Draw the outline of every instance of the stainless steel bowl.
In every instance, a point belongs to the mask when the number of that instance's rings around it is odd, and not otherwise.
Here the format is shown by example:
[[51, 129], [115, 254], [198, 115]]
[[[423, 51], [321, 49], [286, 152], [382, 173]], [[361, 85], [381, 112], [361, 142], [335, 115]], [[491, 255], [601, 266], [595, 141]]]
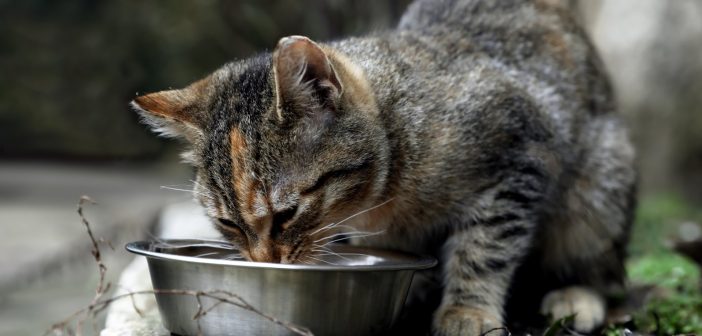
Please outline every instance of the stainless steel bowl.
[[[368, 335], [379, 334], [388, 329], [399, 316], [415, 271], [432, 267], [436, 264], [436, 259], [403, 253], [343, 245], [330, 247], [337, 255], [330, 254], [323, 256], [317, 264], [277, 264], [246, 261], [235, 255], [237, 251], [229, 244], [215, 241], [189, 240], [168, 240], [157, 242], [140, 241], [127, 244], [127, 251], [147, 256], [153, 287], [160, 290], [194, 290], [209, 291], [224, 290], [239, 295], [248, 303], [262, 312], [279, 319], [309, 328], [316, 335]], [[194, 335], [198, 333], [198, 322], [203, 335], [290, 335], [290, 331], [254, 313], [232, 305], [222, 304], [196, 321], [192, 318], [199, 308], [195, 296], [157, 293], [156, 297], [164, 326], [173, 333], [183, 335]], [[217, 302], [202, 298], [203, 306], [209, 306]]]

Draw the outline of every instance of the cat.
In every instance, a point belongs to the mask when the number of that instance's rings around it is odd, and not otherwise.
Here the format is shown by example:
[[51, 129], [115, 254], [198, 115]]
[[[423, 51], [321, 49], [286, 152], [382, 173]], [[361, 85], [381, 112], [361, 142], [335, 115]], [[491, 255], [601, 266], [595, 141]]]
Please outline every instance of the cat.
[[430, 306], [436, 311], [423, 314], [435, 335], [478, 335], [505, 325], [521, 302], [541, 302], [541, 312], [556, 319], [575, 313], [574, 328], [585, 333], [594, 330], [605, 321], [604, 292], [623, 284], [625, 247], [635, 205], [636, 181], [635, 156], [624, 125], [615, 112], [613, 94], [601, 61], [571, 13], [554, 0], [419, 0], [410, 5], [396, 29], [322, 44], [299, 35], [282, 38], [273, 51], [228, 64], [184, 89], [163, 91], [136, 97], [130, 105], [160, 134], [185, 138], [192, 147], [183, 157], [196, 168], [195, 194], [224, 237], [239, 246], [247, 260], [290, 263], [308, 260], [324, 226], [347, 219], [346, 226], [369, 232], [383, 232], [363, 240], [363, 244], [436, 255], [441, 267], [416, 278], [407, 306]]

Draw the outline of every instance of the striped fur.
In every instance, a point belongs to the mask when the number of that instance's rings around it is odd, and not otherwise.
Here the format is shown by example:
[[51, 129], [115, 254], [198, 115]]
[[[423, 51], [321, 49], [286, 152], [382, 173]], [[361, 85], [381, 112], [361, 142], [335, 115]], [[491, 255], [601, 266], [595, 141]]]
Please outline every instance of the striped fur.
[[[475, 335], [503, 325], [507, 319], [519, 318], [511, 307], [530, 294], [538, 299], [550, 291], [564, 289], [549, 296], [544, 311], [558, 316], [561, 302], [586, 302], [576, 318], [576, 328], [593, 329], [599, 322], [603, 291], [623, 282], [623, 254], [634, 205], [635, 180], [634, 155], [624, 127], [615, 115], [612, 94], [599, 59], [573, 18], [554, 1], [526, 0], [419, 0], [410, 7], [396, 30], [321, 45], [299, 35], [281, 40], [274, 52], [228, 64], [193, 87], [136, 98], [132, 105], [151, 124], [183, 136], [192, 143], [189, 159], [197, 168], [195, 193], [224, 236], [240, 245], [245, 256], [253, 260], [291, 263], [313, 255], [314, 241], [335, 231], [320, 228], [347, 219], [344, 224], [361, 230], [386, 232], [356, 242], [431, 254], [441, 258], [441, 268], [419, 275], [408, 301], [407, 318], [398, 328], [416, 331], [425, 323], [438, 335]], [[436, 313], [418, 313], [428, 306]]]

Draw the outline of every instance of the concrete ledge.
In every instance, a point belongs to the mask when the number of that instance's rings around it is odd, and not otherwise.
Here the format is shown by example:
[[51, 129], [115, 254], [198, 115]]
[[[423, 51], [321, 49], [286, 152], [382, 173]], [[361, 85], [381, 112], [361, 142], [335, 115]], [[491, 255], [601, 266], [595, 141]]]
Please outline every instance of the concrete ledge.
[[[129, 299], [124, 299], [117, 301], [110, 306], [106, 320], [105, 329], [101, 331], [101, 336], [162, 336], [171, 335], [162, 325], [154, 295], [144, 295], [134, 296], [134, 303]], [[201, 207], [193, 202], [184, 202], [167, 206], [161, 212], [159, 218], [158, 237], [164, 239], [187, 238], [210, 239], [220, 239], [220, 234], [215, 231], [210, 222], [204, 215]], [[122, 273], [119, 280], [117, 289], [114, 295], [120, 295], [132, 291], [151, 290], [152, 286], [147, 263], [145, 257], [137, 256]], [[134, 309], [135, 304], [142, 313], [141, 317]]]

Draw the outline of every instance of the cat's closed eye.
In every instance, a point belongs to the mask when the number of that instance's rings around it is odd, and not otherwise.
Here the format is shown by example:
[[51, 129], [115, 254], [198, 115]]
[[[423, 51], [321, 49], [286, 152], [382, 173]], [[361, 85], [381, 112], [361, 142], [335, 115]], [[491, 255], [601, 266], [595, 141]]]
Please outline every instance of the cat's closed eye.
[[350, 177], [348, 176], [362, 172], [369, 168], [370, 168], [371, 162], [370, 160], [366, 160], [359, 164], [342, 168], [336, 169], [331, 170], [321, 175], [308, 187], [302, 190], [301, 194], [309, 194], [314, 192], [320, 189], [326, 185], [330, 182], [337, 179]]
[[234, 222], [230, 220], [223, 218], [216, 218], [216, 222], [219, 226], [224, 228], [228, 231], [236, 234], [243, 238], [246, 236], [244, 230], [238, 225]]

